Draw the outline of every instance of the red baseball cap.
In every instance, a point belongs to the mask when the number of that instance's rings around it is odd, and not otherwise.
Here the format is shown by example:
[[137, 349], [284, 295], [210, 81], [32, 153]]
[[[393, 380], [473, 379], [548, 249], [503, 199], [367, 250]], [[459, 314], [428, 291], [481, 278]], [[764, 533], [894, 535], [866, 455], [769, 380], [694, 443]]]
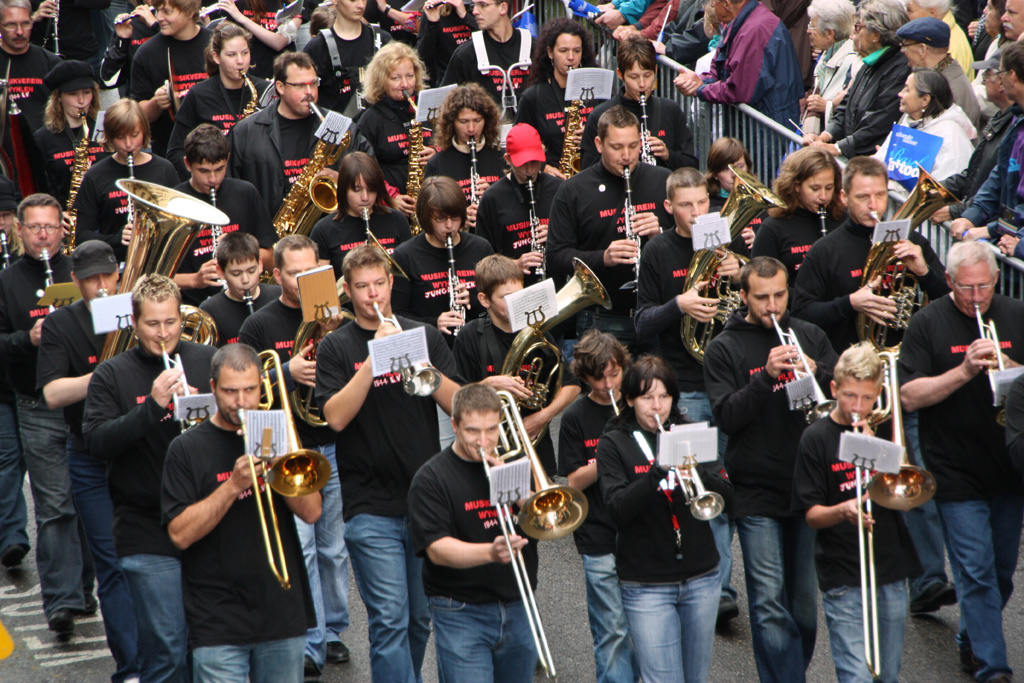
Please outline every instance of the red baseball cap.
[[546, 162], [546, 157], [539, 133], [529, 124], [521, 123], [512, 127], [506, 138], [506, 150], [510, 157], [512, 165], [518, 167], [531, 161]]

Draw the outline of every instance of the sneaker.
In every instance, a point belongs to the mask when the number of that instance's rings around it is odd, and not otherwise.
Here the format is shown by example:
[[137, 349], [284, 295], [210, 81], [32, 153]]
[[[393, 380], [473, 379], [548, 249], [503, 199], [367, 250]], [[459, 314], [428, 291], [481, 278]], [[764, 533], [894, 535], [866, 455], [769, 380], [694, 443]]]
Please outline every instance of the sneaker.
[[350, 652], [346, 645], [340, 641], [332, 641], [327, 643], [326, 657], [326, 661], [330, 663], [346, 663], [350, 661]]
[[48, 619], [48, 629], [58, 634], [58, 636], [68, 636], [74, 631], [75, 625], [73, 613], [70, 609], [64, 608], [59, 608]]
[[308, 655], [304, 655], [304, 680], [318, 680], [321, 672], [312, 658]]
[[0, 565], [6, 568], [12, 568], [19, 565], [29, 550], [28, 546], [24, 544], [15, 544], [5, 549], [0, 555]]
[[980, 668], [980, 664], [976, 658], [971, 647], [967, 646], [966, 648], [959, 648], [960, 670], [963, 672], [973, 677], [976, 672]]
[[932, 584], [920, 595], [912, 600], [910, 604], [910, 614], [921, 614], [934, 612], [939, 610], [943, 606], [951, 605], [957, 602], [956, 594], [954, 584], [947, 582]]
[[716, 626], [720, 628], [739, 615], [739, 609], [735, 600], [730, 597], [724, 595], [721, 596], [717, 615]]

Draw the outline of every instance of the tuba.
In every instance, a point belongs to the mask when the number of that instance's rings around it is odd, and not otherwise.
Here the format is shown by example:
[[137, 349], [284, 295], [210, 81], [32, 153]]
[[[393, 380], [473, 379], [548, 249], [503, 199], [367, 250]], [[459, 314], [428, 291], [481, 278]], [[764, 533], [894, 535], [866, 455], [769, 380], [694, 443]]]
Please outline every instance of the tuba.
[[[887, 296], [896, 306], [895, 318], [884, 325], [879, 324], [863, 313], [857, 315], [858, 336], [861, 341], [869, 341], [877, 351], [897, 350], [912, 314], [928, 303], [927, 296], [923, 291], [916, 275], [906, 269], [901, 261], [893, 255], [895, 242], [885, 241], [872, 244], [863, 271], [861, 286], [866, 286], [878, 277], [882, 277], [882, 288], [890, 290]], [[942, 207], [961, 202], [919, 165], [919, 179], [913, 191], [893, 216], [893, 220], [911, 219], [911, 232]]]
[[[533, 411], [541, 410], [552, 401], [561, 389], [564, 375], [564, 363], [559, 347], [546, 339], [545, 334], [584, 308], [596, 304], [610, 310], [611, 302], [606, 289], [594, 273], [580, 259], [574, 259], [575, 269], [574, 275], [556, 295], [558, 313], [551, 318], [538, 320], [521, 330], [514, 339], [504, 360], [500, 374], [523, 378], [526, 389], [531, 392], [531, 396], [518, 402], [520, 407]], [[546, 428], [537, 436], [537, 442], [545, 435]]]
[[[722, 246], [714, 249], [699, 249], [692, 257], [682, 291], [687, 291], [697, 283], [707, 280], [709, 284], [704, 293], [705, 297], [718, 299], [718, 309], [711, 321], [702, 323], [689, 316], [684, 316], [680, 326], [680, 331], [685, 348], [694, 359], [703, 364], [706, 350], [710, 342], [722, 329], [733, 312], [742, 306], [742, 302], [737, 292], [733, 290], [731, 277], [720, 277], [716, 272], [720, 264], [731, 253]], [[784, 202], [773, 192], [751, 175], [730, 167], [736, 177], [734, 187], [720, 214], [730, 220], [730, 237], [735, 240], [755, 217], [771, 206], [785, 208]], [[742, 264], [748, 260], [744, 257], [736, 255]]]
[[[188, 247], [204, 225], [226, 225], [231, 221], [226, 214], [204, 202], [185, 194], [150, 182], [122, 179], [116, 182], [117, 187], [128, 194], [130, 207], [137, 203], [138, 209], [134, 210], [135, 224], [117, 294], [130, 292], [140, 277], [145, 274], [157, 274], [173, 277]], [[100, 358], [101, 362], [135, 345], [134, 331], [131, 327], [108, 333]], [[216, 339], [215, 330], [211, 339]]]

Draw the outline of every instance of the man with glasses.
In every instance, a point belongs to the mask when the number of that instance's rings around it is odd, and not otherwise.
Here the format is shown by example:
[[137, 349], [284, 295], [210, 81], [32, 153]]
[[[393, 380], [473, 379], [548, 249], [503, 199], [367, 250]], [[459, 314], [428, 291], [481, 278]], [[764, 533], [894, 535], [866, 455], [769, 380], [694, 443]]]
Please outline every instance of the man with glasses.
[[[953, 293], [935, 301], [912, 318], [901, 349], [899, 368], [903, 409], [920, 412], [921, 444], [927, 469], [936, 477], [938, 510], [945, 525], [961, 609], [961, 629], [957, 636], [962, 669], [981, 681], [1008, 681], [1012, 679], [1002, 627], [1002, 610], [1010, 597], [1020, 542], [1024, 501], [1021, 473], [1013, 468], [1007, 453], [1005, 428], [1000, 424], [987, 371], [998, 369], [995, 353], [999, 353], [1004, 367], [1017, 367], [1024, 359], [1024, 303], [995, 293], [999, 270], [991, 247], [970, 241], [955, 245], [948, 253], [946, 279]], [[979, 317], [998, 331], [999, 345], [979, 334]]]

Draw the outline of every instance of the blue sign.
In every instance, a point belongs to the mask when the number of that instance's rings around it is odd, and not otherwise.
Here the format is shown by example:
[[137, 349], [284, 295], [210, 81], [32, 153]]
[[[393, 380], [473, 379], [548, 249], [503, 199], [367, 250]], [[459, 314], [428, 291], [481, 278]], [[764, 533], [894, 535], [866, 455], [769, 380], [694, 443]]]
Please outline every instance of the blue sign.
[[890, 138], [885, 161], [889, 179], [896, 181], [908, 191], [912, 191], [918, 180], [919, 174], [919, 166], [927, 171], [932, 169], [943, 141], [941, 137], [900, 125], [894, 124]]

